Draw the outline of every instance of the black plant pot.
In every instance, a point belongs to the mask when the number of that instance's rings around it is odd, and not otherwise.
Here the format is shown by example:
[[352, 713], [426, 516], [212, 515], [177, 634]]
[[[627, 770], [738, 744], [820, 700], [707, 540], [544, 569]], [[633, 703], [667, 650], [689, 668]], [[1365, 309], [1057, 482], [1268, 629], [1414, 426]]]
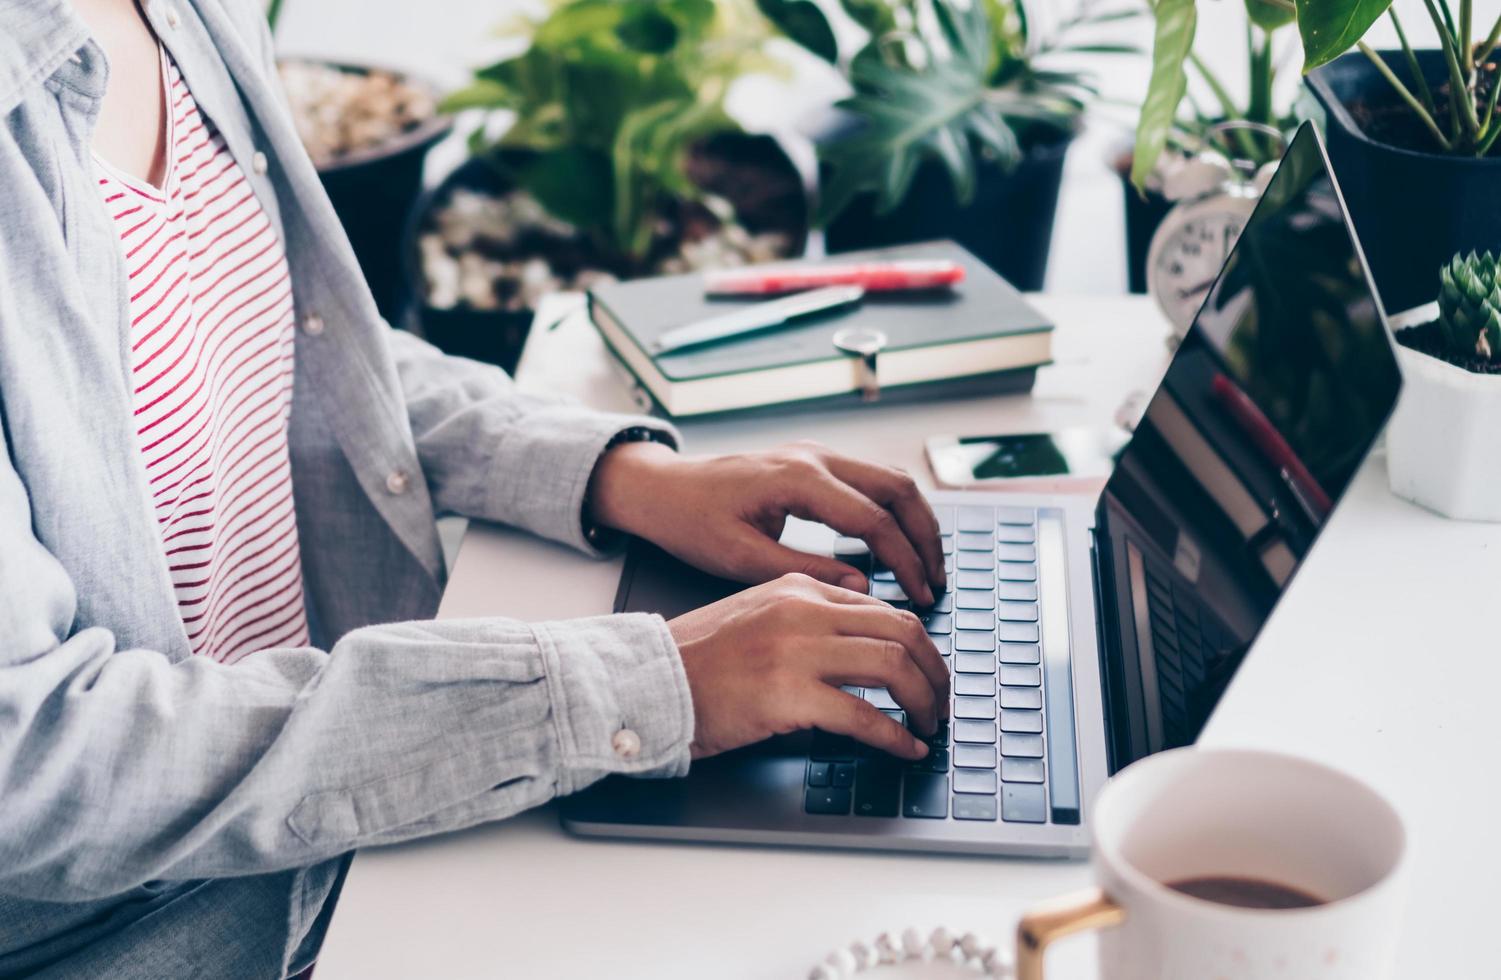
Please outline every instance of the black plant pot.
[[[418, 241], [430, 224], [432, 214], [457, 190], [464, 189], [490, 196], [503, 196], [516, 186], [501, 170], [482, 157], [470, 157], [430, 190], [420, 195], [401, 235], [400, 263], [405, 301], [399, 324], [421, 335], [447, 353], [491, 363], [513, 374], [535, 317], [532, 310], [473, 309], [468, 307], [438, 308], [427, 304]], [[725, 131], [707, 138], [688, 162], [688, 177], [705, 190], [729, 200], [741, 224], [750, 232], [779, 231], [789, 236], [789, 255], [801, 255], [806, 248], [808, 233], [808, 209], [804, 182], [792, 160], [773, 136]], [[618, 267], [597, 254], [590, 254], [590, 267], [603, 268], [624, 279], [640, 272]]]
[[[1370, 137], [1360, 123], [1364, 108], [1385, 106], [1397, 101], [1389, 84], [1363, 54], [1352, 52], [1308, 75], [1306, 84], [1327, 113], [1325, 132], [1330, 159], [1386, 310], [1399, 311], [1432, 301], [1438, 293], [1438, 270], [1454, 253], [1501, 248], [1501, 158], [1460, 157], [1394, 146]], [[1441, 51], [1417, 52], [1421, 71], [1434, 89], [1447, 80], [1447, 69]], [[1402, 51], [1387, 51], [1380, 54], [1395, 74], [1411, 87], [1412, 79]]]
[[1118, 164], [1113, 167], [1120, 179], [1123, 189], [1125, 216], [1125, 242], [1129, 292], [1140, 295], [1147, 292], [1147, 260], [1152, 239], [1160, 225], [1175, 203], [1151, 188], [1140, 192], [1132, 185], [1130, 178], [1130, 160], [1129, 155], [1122, 165]]
[[826, 243], [829, 253], [939, 239], [952, 239], [964, 246], [1020, 290], [1039, 290], [1044, 282], [1065, 157], [1072, 137], [1032, 147], [1011, 172], [989, 162], [978, 167], [974, 199], [967, 205], [958, 204], [945, 168], [932, 158], [920, 164], [906, 198], [890, 213], [876, 214], [874, 194], [859, 195], [825, 228]]
[[[381, 314], [393, 323], [408, 301], [403, 254], [403, 232], [422, 189], [423, 168], [428, 150], [452, 131], [452, 120], [445, 116], [435, 116], [381, 145], [352, 153], [318, 167], [320, 179], [347, 234]], [[366, 66], [328, 63], [341, 71], [363, 74], [373, 69]], [[423, 84], [404, 75], [403, 79], [413, 84]]]

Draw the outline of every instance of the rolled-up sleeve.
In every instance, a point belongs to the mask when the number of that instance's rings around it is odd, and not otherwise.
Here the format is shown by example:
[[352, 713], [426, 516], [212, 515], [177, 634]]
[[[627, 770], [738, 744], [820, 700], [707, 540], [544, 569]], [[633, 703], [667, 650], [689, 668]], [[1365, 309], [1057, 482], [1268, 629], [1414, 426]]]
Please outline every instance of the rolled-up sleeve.
[[643, 428], [671, 446], [680, 443], [676, 431], [663, 421], [649, 417], [599, 413], [569, 401], [523, 394], [500, 368], [446, 355], [404, 331], [392, 331], [391, 342], [420, 461], [437, 510], [501, 522], [592, 552], [583, 529], [583, 506], [592, 470], [611, 439], [630, 428]]

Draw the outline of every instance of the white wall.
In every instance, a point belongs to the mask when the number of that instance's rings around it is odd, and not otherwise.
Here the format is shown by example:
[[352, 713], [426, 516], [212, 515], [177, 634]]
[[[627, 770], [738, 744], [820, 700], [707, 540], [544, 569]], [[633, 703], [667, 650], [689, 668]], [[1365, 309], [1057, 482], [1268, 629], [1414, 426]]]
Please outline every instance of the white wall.
[[[530, 0], [286, 0], [278, 40], [284, 52], [371, 61], [419, 71], [448, 86], [463, 82], [468, 69], [487, 62], [500, 48], [491, 28], [502, 21], [539, 5]], [[1093, 57], [1107, 96], [1128, 106], [1105, 106], [1070, 154], [1050, 265], [1049, 288], [1069, 292], [1117, 292], [1125, 289], [1121, 185], [1105, 163], [1108, 155], [1129, 139], [1135, 109], [1145, 89], [1148, 68], [1146, 58]], [[801, 109], [838, 96], [840, 83], [815, 64], [804, 66], [793, 83], [752, 79], [736, 93], [731, 106], [750, 128], [764, 128], [795, 118]], [[1244, 15], [1237, 0], [1201, 1], [1197, 50], [1238, 92], [1245, 87]], [[1413, 43], [1428, 47], [1433, 38], [1420, 0], [1398, 0], [1397, 7]], [[1075, 5], [1076, 0], [1032, 0], [1039, 21]], [[1501, 0], [1475, 0], [1476, 21], [1488, 27], [1501, 9]], [[1145, 18], [1121, 32], [1149, 47], [1151, 23]], [[1290, 95], [1298, 87], [1296, 58], [1284, 73], [1283, 90]], [[1385, 21], [1370, 39], [1377, 47], [1395, 42]], [[455, 147], [436, 161], [452, 160]], [[1115, 7], [1117, 0], [1097, 0]]]

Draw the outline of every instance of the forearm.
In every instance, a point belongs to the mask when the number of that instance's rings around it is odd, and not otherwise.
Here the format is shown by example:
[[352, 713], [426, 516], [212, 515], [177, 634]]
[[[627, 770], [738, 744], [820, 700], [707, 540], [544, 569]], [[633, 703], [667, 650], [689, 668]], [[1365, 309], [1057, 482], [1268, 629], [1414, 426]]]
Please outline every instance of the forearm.
[[[9, 658], [0, 702], [0, 796], [0, 891], [56, 901], [113, 894], [144, 881], [256, 873], [309, 864], [360, 846], [399, 841], [504, 817], [584, 786], [610, 772], [676, 776], [686, 771], [693, 724], [691, 703], [675, 647], [659, 618], [635, 616], [534, 625], [492, 620], [400, 624], [355, 631], [327, 654], [308, 649], [263, 651], [230, 668], [198, 657], [175, 665], [149, 650], [113, 651], [107, 631], [87, 630], [37, 658]], [[636, 731], [643, 747], [635, 758], [621, 758], [611, 743], [621, 727]]]

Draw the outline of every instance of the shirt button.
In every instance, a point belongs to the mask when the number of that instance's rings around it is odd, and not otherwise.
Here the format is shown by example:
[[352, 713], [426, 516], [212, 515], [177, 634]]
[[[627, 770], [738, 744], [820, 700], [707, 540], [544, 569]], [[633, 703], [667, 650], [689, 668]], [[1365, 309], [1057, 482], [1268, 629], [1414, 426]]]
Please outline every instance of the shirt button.
[[257, 151], [253, 154], [251, 163], [254, 173], [259, 176], [264, 176], [267, 172], [269, 168], [269, 162], [264, 152]]
[[394, 495], [399, 495], [403, 494], [407, 491], [409, 484], [409, 478], [405, 471], [399, 470], [395, 470], [388, 475], [385, 482], [386, 487], [389, 492]]
[[612, 746], [617, 756], [624, 760], [630, 760], [636, 758], [641, 748], [641, 740], [637, 733], [629, 729], [621, 729], [614, 734], [612, 741]]
[[310, 314], [302, 319], [302, 328], [304, 333], [310, 336], [317, 336], [324, 332], [325, 326], [324, 322], [321, 317], [316, 314]]
[[176, 29], [180, 23], [180, 17], [175, 6], [169, 5], [165, 8], [164, 18], [169, 28]]

